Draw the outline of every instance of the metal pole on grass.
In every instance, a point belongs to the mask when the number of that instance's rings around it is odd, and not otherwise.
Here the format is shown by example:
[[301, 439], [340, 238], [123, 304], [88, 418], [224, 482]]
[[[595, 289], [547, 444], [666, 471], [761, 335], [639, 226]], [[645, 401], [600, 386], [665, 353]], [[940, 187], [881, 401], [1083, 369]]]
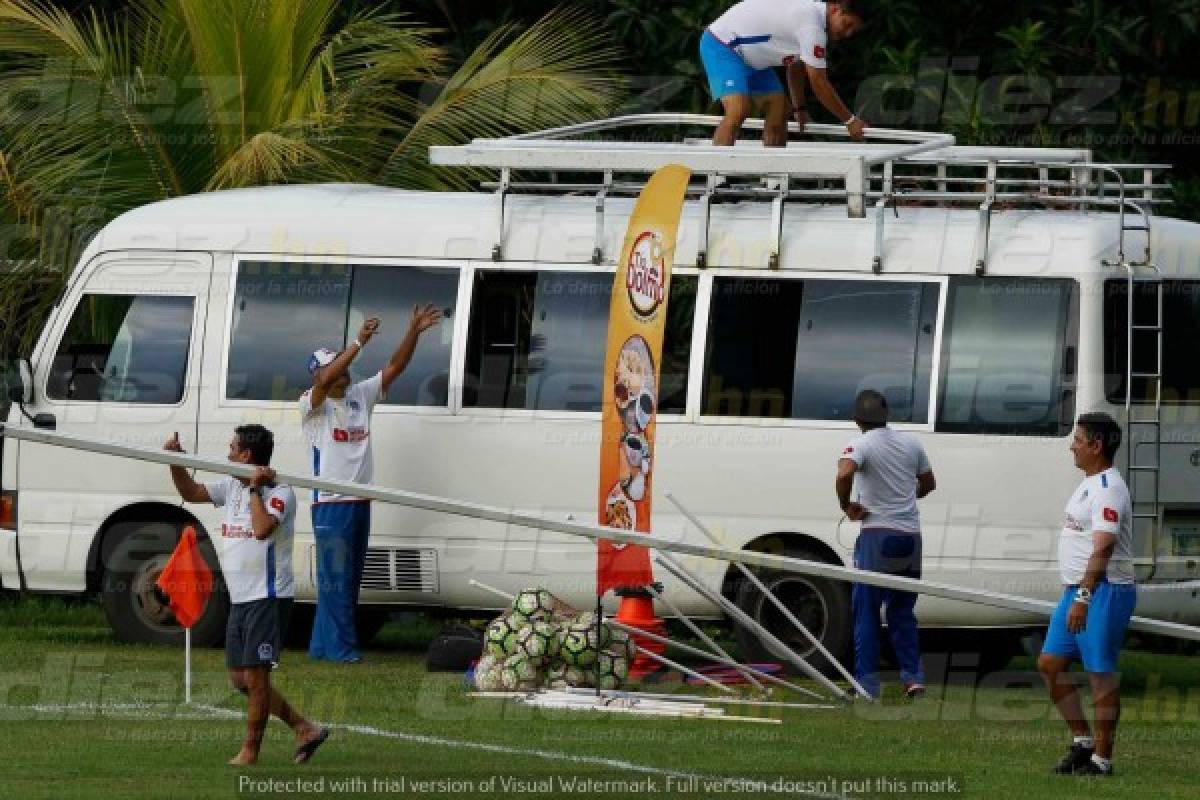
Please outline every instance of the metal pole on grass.
[[[844, 705], [819, 704], [756, 700], [745, 698], [728, 698], [686, 694], [654, 693], [624, 690], [612, 690], [603, 692], [604, 697], [672, 701], [696, 703], [700, 704], [707, 703], [730, 705], [740, 705], [756, 707], [831, 710], [844, 709]], [[569, 688], [565, 692], [591, 695], [590, 691], [585, 689]]]
[[[743, 564], [739, 563], [735, 565], [743, 576], [749, 580], [781, 613], [784, 617], [798, 629], [839, 672], [859, 694], [865, 697], [870, 695], [855, 678], [794, 615], [756, 575]], [[694, 526], [715, 545], [721, 544], [718, 538], [706, 525], [687, 509], [681, 503], [671, 492], [667, 492], [666, 496]]]
[[[728, 659], [734, 661], [730, 655], [713, 640], [709, 636], [666, 597], [664, 593], [660, 592], [653, 587], [647, 587], [655, 598], [663, 602], [672, 613], [707, 646], [715, 653]], [[764, 686], [754, 677], [753, 673], [740, 665], [736, 665], [735, 669], [759, 691], [765, 691]]]
[[744, 665], [740, 665], [731, 659], [721, 657], [683, 643], [674, 641], [662, 636], [630, 627], [613, 619], [609, 624], [631, 633], [636, 633], [652, 640], [683, 651], [700, 658], [727, 666], [732, 667], [742, 666], [757, 677], [801, 694], [804, 694], [819, 700], [825, 700], [826, 698], [810, 690], [769, 674]]
[[849, 696], [839, 687], [814, 668], [765, 628], [729, 600], [705, 587], [703, 583], [678, 562], [666, 553], [660, 551], [654, 560], [694, 590], [722, 608], [739, 622], [753, 631], [770, 646], [774, 647], [798, 668], [811, 678], [824, 686], [842, 700], [850, 701]]

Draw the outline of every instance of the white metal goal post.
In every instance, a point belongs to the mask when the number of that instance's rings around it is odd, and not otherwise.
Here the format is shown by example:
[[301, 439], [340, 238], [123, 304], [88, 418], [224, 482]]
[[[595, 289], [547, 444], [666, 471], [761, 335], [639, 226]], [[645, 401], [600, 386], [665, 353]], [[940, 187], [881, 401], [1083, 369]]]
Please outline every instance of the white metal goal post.
[[[1046, 601], [935, 582], [882, 574], [773, 554], [662, 540], [646, 534], [616, 530], [595, 524], [557, 520], [498, 507], [384, 487], [278, 472], [278, 480], [291, 486], [345, 494], [435, 512], [491, 521], [513, 526], [649, 547], [661, 552], [720, 560], [730, 563], [858, 583], [1034, 614], [1049, 619], [1056, 605]], [[236, 463], [145, 447], [126, 445], [76, 435], [7, 425], [0, 427], [0, 435], [16, 440], [247, 478], [253, 476], [254, 468]], [[1134, 616], [1129, 629], [1140, 632], [1200, 642], [1200, 627]]]

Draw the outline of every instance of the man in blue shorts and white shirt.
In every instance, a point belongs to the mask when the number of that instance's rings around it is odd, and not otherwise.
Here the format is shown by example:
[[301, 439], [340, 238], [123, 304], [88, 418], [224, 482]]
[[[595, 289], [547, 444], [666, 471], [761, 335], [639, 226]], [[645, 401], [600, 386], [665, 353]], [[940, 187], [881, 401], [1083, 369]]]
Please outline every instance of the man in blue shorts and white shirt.
[[[360, 382], [352, 383], [348, 370], [354, 360], [379, 329], [379, 319], [367, 319], [354, 342], [339, 354], [325, 348], [312, 353], [308, 366], [314, 385], [299, 398], [303, 430], [312, 448], [314, 476], [369, 485], [374, 472], [370, 436], [370, 418], [375, 407], [410, 362], [421, 334], [438, 323], [441, 315], [433, 306], [414, 307], [407, 333], [381, 371]], [[310, 659], [349, 663], [361, 662], [355, 620], [370, 528], [370, 502], [356, 497], [323, 491], [313, 493], [312, 519], [316, 543], [318, 600], [309, 649]]]
[[[213, 482], [197, 483], [182, 466], [169, 467], [175, 487], [184, 501], [198, 503], [209, 502], [224, 510], [218, 553], [222, 576], [232, 602], [226, 632], [226, 662], [233, 687], [248, 696], [247, 733], [240, 750], [228, 763], [238, 766], [256, 764], [270, 713], [275, 715], [294, 731], [296, 738], [295, 764], [306, 762], [329, 735], [329, 728], [315, 725], [293, 709], [270, 683], [271, 670], [280, 657], [281, 645], [294, 596], [293, 558], [295, 495], [289, 486], [274, 483], [275, 473], [269, 466], [274, 446], [272, 433], [261, 425], [246, 425], [236, 428], [227, 458], [232, 462], [257, 466], [255, 475], [248, 479], [228, 476]], [[183, 452], [177, 433], [163, 447], [170, 452]]]
[[802, 129], [808, 123], [805, 89], [808, 82], [825, 108], [846, 125], [853, 138], [861, 139], [867, 124], [848, 108], [827, 77], [827, 49], [830, 41], [848, 40], [862, 28], [868, 15], [868, 0], [744, 0], [735, 4], [702, 34], [700, 52], [713, 98], [722, 102], [724, 117], [714, 136], [714, 145], [733, 146], [745, 121], [749, 117], [753, 100], [766, 106], [763, 141], [766, 146], [783, 147], [787, 142], [788, 97], [775, 70], [784, 66], [796, 121]]
[[[835, 487], [841, 508], [850, 520], [862, 522], [855, 547], [854, 566], [858, 569], [917, 579], [921, 578], [922, 554], [921, 527], [917, 501], [936, 489], [936, 480], [922, 444], [913, 436], [887, 427], [888, 407], [883, 394], [870, 389], [860, 392], [855, 402], [854, 419], [862, 433], [848, 444], [839, 460]], [[852, 591], [855, 655], [855, 678], [876, 699], [880, 694], [879, 659], [880, 609], [885, 605], [888, 630], [899, 663], [905, 696], [912, 699], [924, 694], [924, 678], [921, 664], [917, 621], [913, 611], [917, 598], [916, 593], [884, 589], [864, 584], [854, 584]], [[856, 484], [860, 495], [857, 501], [851, 499]]]
[[[1132, 507], [1129, 490], [1113, 463], [1123, 437], [1118, 423], [1106, 413], [1091, 413], [1080, 416], [1070, 445], [1076, 466], [1087, 475], [1066, 505], [1064, 525], [1059, 540], [1059, 563], [1064, 592], [1049, 626], [1038, 666], [1055, 704], [1074, 737], [1067, 755], [1054, 767], [1057, 774], [1111, 776], [1115, 734], [1120, 713], [1118, 658], [1137, 599], [1133, 561]], [[1080, 660], [1090, 679], [1095, 708], [1095, 737], [1085, 718], [1077, 689], [1067, 674], [1072, 662]]]

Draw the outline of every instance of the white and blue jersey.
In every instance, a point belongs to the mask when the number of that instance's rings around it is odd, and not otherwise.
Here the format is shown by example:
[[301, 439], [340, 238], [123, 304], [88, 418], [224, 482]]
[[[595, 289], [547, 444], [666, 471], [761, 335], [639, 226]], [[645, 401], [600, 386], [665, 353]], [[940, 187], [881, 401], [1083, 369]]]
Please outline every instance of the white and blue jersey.
[[[370, 439], [370, 418], [375, 406], [383, 396], [382, 372], [371, 377], [347, 387], [344, 397], [337, 399], [327, 396], [321, 406], [314, 409], [311, 400], [311, 390], [305, 392], [299, 400], [303, 431], [312, 449], [313, 476], [363, 484], [372, 483], [373, 463]], [[313, 503], [360, 501], [354, 496], [314, 490]]]
[[1063, 585], [1077, 585], [1082, 581], [1089, 560], [1094, 550], [1094, 532], [1112, 534], [1115, 538], [1114, 551], [1109, 561], [1106, 578], [1109, 583], [1130, 584], [1134, 583], [1133, 555], [1132, 506], [1129, 490], [1118, 470], [1114, 466], [1083, 480], [1066, 505], [1058, 548], [1059, 564]]
[[737, 54], [751, 70], [760, 70], [789, 65], [797, 61], [822, 70], [827, 67], [826, 54], [828, 43], [826, 3], [819, 0], [744, 0], [735, 5], [709, 26], [709, 32], [720, 42]]
[[265, 599], [294, 597], [293, 550], [296, 501], [294, 491], [284, 484], [262, 489], [262, 499], [267, 512], [279, 522], [270, 536], [259, 541], [254, 535], [250, 506], [251, 496], [248, 487], [236, 478], [228, 476], [221, 480], [204, 484], [212, 503], [224, 510], [220, 541], [217, 551], [224, 580], [228, 589], [231, 603], [238, 604]]

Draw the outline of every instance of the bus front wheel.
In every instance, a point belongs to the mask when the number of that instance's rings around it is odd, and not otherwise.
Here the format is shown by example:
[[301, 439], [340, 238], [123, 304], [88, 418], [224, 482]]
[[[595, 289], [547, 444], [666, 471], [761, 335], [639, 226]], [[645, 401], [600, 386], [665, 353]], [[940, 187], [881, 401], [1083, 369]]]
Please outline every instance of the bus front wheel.
[[[139, 523], [122, 526], [108, 533], [117, 537], [113, 546], [107, 547], [102, 582], [102, 604], [107, 618], [117, 638], [129, 643], [182, 644], [185, 631], [178, 623], [168, 604], [168, 599], [157, 587], [157, 581], [168, 561], [178, 540], [178, 526], [170, 523]], [[200, 537], [201, 553], [214, 574], [214, 587], [201, 617], [192, 629], [192, 642], [198, 646], [213, 646], [223, 643], [225, 625], [229, 610], [228, 596], [216, 566], [218, 562], [211, 543], [207, 537]]]

